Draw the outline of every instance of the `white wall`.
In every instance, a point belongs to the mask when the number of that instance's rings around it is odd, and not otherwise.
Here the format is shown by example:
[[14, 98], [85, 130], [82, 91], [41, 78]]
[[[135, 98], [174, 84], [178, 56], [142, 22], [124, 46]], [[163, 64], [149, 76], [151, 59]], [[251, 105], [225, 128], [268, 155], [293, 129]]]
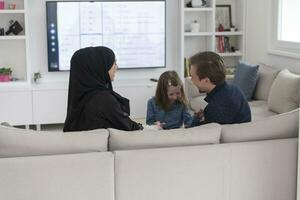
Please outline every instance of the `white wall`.
[[[46, 0], [29, 0], [28, 3], [29, 40], [30, 58], [31, 72], [33, 73], [39, 71], [43, 74], [43, 81], [68, 81], [68, 72], [48, 72], [47, 57], [47, 50], [46, 17], [46, 9], [45, 5]], [[167, 15], [166, 22], [167, 26], [166, 33], [167, 33], [166, 50], [167, 57], [166, 62], [167, 68], [153, 69], [144, 69], [134, 70], [130, 69], [124, 70], [119, 70], [116, 79], [136, 79], [158, 77], [163, 71], [170, 70], [174, 70], [178, 71], [179, 67], [179, 34], [180, 30], [179, 9], [179, 0], [166, 0], [167, 11]]]
[[246, 29], [246, 60], [250, 62], [256, 63], [260, 62], [281, 68], [287, 68], [293, 72], [300, 73], [300, 59], [296, 59], [283, 56], [269, 54], [267, 51], [268, 49], [268, 39], [270, 38], [269, 33], [269, 29], [271, 21], [269, 15], [270, 17], [270, 12], [269, 8], [271, 7], [271, 0], [248, 0], [247, 3]]

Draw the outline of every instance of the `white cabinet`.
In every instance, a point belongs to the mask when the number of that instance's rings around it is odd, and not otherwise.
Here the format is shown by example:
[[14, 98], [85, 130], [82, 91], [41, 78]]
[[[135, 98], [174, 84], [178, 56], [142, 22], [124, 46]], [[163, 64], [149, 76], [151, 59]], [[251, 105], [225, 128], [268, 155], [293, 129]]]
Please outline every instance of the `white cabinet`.
[[7, 122], [12, 125], [27, 125], [32, 124], [32, 98], [31, 91], [30, 89], [28, 90], [22, 90], [1, 91], [0, 94], [0, 108], [1, 112], [0, 117], [0, 122]]
[[[32, 106], [33, 124], [51, 124], [64, 123], [66, 118], [67, 109], [68, 93], [68, 82], [63, 82], [61, 83], [45, 83], [37, 84], [32, 86]], [[143, 80], [124, 80], [122, 81], [117, 81], [114, 85], [114, 90], [123, 96], [130, 100], [131, 118], [145, 118], [146, 114], [147, 104], [148, 99], [155, 95], [156, 84], [149, 81]]]
[[[26, 83], [30, 84], [30, 71], [28, 67], [28, 37], [27, 14], [27, 0], [6, 0], [5, 3], [5, 9], [0, 10], [0, 28], [4, 28], [6, 33], [8, 29], [10, 24], [9, 25], [9, 20], [18, 21], [23, 28], [23, 31], [16, 35], [11, 34], [3, 36], [0, 35], [0, 68], [4, 67], [12, 69], [12, 76], [17, 81], [10, 82], [6, 85], [12, 84], [13, 85], [20, 83], [21, 84]], [[12, 10], [7, 8], [10, 3], [16, 4], [16, 8]], [[4, 84], [1, 81], [0, 84]]]
[[33, 114], [33, 124], [51, 124], [64, 123], [66, 118], [67, 109], [68, 89], [68, 82], [57, 82], [55, 83], [49, 83], [33, 84], [32, 87]]
[[156, 94], [155, 93], [156, 86], [152, 85], [142, 85], [140, 86], [120, 86], [115, 88], [115, 91], [119, 93], [121, 95], [129, 99], [130, 101], [130, 107], [131, 113], [130, 115], [131, 119], [134, 118], [146, 118], [147, 105], [147, 101]]
[[64, 123], [65, 119], [66, 119], [68, 90], [64, 89], [66, 90], [33, 90], [32, 94], [33, 98], [33, 123], [36, 124], [49, 124]]
[[[198, 52], [211, 51], [218, 53], [224, 58], [225, 65], [229, 67], [236, 66], [239, 60], [243, 59], [245, 47], [244, 43], [245, 21], [245, 14], [246, 0], [207, 0], [207, 6], [198, 8], [189, 8], [186, 6], [189, 0], [181, 0], [181, 62], [183, 66], [180, 74], [184, 75], [185, 59], [187, 59]], [[230, 26], [224, 28], [229, 28], [229, 30], [219, 31], [219, 22], [226, 18], [226, 12], [230, 6], [231, 20], [231, 25], [235, 26], [235, 30], [230, 31]], [[191, 24], [196, 21], [200, 25], [199, 31], [195, 32], [191, 32]], [[225, 49], [220, 48], [221, 44], [226, 45], [222, 42], [227, 41], [227, 48]]]

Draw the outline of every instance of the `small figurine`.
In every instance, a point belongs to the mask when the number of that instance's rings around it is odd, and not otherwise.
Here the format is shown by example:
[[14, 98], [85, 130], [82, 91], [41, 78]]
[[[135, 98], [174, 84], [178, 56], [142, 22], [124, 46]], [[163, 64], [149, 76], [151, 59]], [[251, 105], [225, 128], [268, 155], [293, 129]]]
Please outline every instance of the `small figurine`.
[[219, 24], [218, 30], [219, 32], [223, 32], [225, 30], [222, 24]]

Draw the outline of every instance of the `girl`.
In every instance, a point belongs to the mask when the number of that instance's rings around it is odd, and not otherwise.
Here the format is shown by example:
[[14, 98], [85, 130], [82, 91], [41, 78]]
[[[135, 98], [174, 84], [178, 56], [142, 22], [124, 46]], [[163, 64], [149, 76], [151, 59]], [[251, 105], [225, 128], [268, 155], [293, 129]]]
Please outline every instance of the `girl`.
[[183, 85], [178, 75], [175, 71], [166, 71], [159, 78], [155, 96], [148, 101], [147, 108], [147, 114], [146, 121], [147, 125], [157, 125], [158, 129], [171, 129], [183, 127], [190, 127], [197, 123], [199, 120], [196, 116], [192, 117], [189, 113], [186, 104], [187, 101], [184, 92]]

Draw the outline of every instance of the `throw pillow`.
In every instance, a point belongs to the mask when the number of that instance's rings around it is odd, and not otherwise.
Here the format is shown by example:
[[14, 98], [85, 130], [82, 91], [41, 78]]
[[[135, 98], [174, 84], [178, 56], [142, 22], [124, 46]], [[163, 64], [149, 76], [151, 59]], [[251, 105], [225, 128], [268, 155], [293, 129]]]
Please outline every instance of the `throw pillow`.
[[260, 64], [258, 72], [258, 78], [254, 94], [254, 99], [258, 100], [262, 100], [267, 101], [268, 99], [269, 93], [274, 80], [280, 71], [280, 70], [264, 64]]
[[108, 141], [108, 131], [104, 129], [99, 129], [90, 131], [74, 132], [63, 133], [61, 132], [53, 132], [39, 131], [27, 130], [0, 126], [0, 158], [7, 157], [35, 156], [44, 155], [68, 154], [73, 153], [77, 153], [98, 152], [107, 151]]
[[268, 99], [268, 106], [269, 110], [270, 110], [277, 113], [282, 113], [290, 111], [299, 107], [300, 89], [300, 75], [297, 75], [290, 72], [286, 69], [280, 72], [274, 81], [271, 88]]
[[265, 119], [253, 122], [239, 124], [225, 125], [222, 126], [221, 137], [221, 143], [239, 142], [243, 142], [265, 140], [282, 139], [287, 138], [291, 138], [298, 137], [299, 125], [299, 109], [298, 109], [282, 114], [266, 118]]
[[184, 146], [199, 145], [210, 144], [215, 144], [219, 143], [221, 128], [220, 124], [209, 124], [207, 125], [202, 125], [202, 126], [185, 129], [159, 130], [150, 130], [136, 131], [130, 132], [113, 129], [109, 129], [110, 134], [109, 141], [109, 151], [122, 150], [140, 149], [157, 148], [167, 147]]
[[253, 95], [254, 90], [256, 85], [258, 74], [258, 70], [259, 66], [258, 65], [254, 65], [243, 62], [239, 62], [239, 63], [236, 67], [234, 78], [232, 82], [232, 84], [233, 84], [239, 87], [244, 94], [247, 99], [247, 100], [251, 100]]

